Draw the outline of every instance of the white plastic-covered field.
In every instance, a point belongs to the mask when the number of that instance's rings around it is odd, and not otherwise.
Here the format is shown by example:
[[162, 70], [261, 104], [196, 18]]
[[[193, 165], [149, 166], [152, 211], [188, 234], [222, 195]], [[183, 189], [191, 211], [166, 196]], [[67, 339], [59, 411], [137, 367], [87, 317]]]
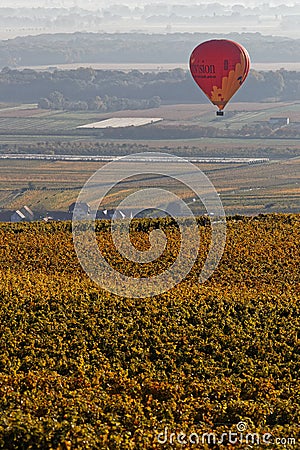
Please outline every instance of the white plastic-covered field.
[[76, 128], [117, 128], [135, 126], [135, 127], [149, 124], [161, 121], [164, 119], [160, 118], [139, 118], [136, 117], [132, 118], [112, 118], [104, 120], [98, 122], [90, 123], [85, 125], [77, 126]]

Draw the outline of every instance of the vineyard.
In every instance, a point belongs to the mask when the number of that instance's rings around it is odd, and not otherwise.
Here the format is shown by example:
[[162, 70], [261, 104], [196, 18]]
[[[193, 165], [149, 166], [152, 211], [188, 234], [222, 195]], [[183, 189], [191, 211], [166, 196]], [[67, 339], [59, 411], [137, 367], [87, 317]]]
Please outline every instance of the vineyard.
[[25, 117], [0, 117], [0, 134], [30, 134], [36, 135], [48, 133], [63, 132], [67, 131], [72, 132], [77, 126], [81, 124], [82, 118], [73, 119], [72, 115], [68, 116], [68, 114], [53, 112], [55, 113], [50, 113], [46, 113], [36, 114], [32, 114], [32, 117], [29, 116]]
[[[299, 155], [299, 122], [300, 118], [299, 103], [292, 101], [271, 103], [233, 103], [227, 107], [226, 115], [221, 121], [216, 119], [215, 110], [208, 104], [185, 104], [180, 102], [176, 104], [164, 104], [160, 106], [147, 109], [123, 110], [106, 112], [94, 110], [70, 111], [62, 109], [52, 110], [38, 108], [36, 104], [8, 104], [0, 109], [0, 144], [18, 144], [20, 152], [25, 143], [29, 144], [48, 143], [54, 140], [67, 142], [88, 140], [93, 144], [113, 139], [117, 142], [131, 142], [135, 144], [157, 146], [175, 148], [179, 146], [185, 146], [185, 155], [188, 147], [194, 147], [193, 153], [211, 156], [262, 156], [274, 158]], [[122, 129], [97, 129], [85, 128], [88, 124], [110, 119], [144, 118], [146, 120], [157, 117], [162, 118], [162, 122], [150, 124], [142, 127], [126, 127]], [[270, 125], [270, 119], [274, 116], [289, 118], [290, 122], [289, 126], [275, 128]], [[95, 155], [95, 149], [85, 147], [82, 151]], [[123, 153], [121, 148], [116, 154]]]
[[[243, 423], [247, 433], [255, 433], [259, 436], [271, 435], [271, 445], [259, 444], [254, 448], [299, 448], [300, 398], [300, 326], [299, 311], [300, 215], [271, 214], [252, 217], [235, 216], [228, 219], [227, 244], [221, 263], [209, 281], [199, 285], [198, 278], [209, 246], [210, 228], [199, 218], [200, 247], [198, 260], [187, 278], [169, 292], [147, 299], [120, 298], [102, 290], [87, 277], [81, 268], [74, 252], [70, 223], [0, 224], [0, 231], [0, 357], [0, 448], [7, 450], [40, 449], [44, 450], [155, 449], [188, 448], [241, 449], [250, 448], [244, 443], [213, 442], [213, 436], [221, 437], [223, 432], [237, 432], [237, 424]], [[173, 220], [167, 219], [132, 220], [132, 241], [140, 249], [148, 248], [148, 232], [161, 226], [168, 238], [168, 244], [159, 261], [138, 266], [122, 259], [113, 246], [108, 222], [99, 222], [96, 228], [99, 244], [109, 261], [120, 271], [140, 277], [163, 271], [173, 263], [178, 253], [180, 241], [178, 228]], [[183, 436], [193, 436], [193, 441], [182, 441]], [[201, 441], [194, 444], [197, 435]]]

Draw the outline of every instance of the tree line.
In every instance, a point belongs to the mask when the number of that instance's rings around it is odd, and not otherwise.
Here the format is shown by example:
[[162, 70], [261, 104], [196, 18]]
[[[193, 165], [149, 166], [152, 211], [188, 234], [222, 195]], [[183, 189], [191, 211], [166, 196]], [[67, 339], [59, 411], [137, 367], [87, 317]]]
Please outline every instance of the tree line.
[[[72, 70], [38, 71], [28, 69], [20, 70], [5, 68], [0, 72], [0, 102], [37, 102], [41, 108], [76, 110], [114, 111], [124, 109], [137, 109], [150, 108], [159, 106], [161, 101], [165, 103], [203, 103], [208, 101], [196, 85], [189, 72], [181, 69], [145, 73], [137, 70], [126, 72], [114, 70], [96, 70], [92, 68], [80, 68]], [[257, 102], [264, 101], [281, 101], [300, 100], [300, 72], [281, 69], [276, 71], [258, 71], [252, 70], [242, 88], [234, 97], [235, 101]]]
[[259, 157], [282, 158], [290, 158], [299, 155], [299, 149], [293, 146], [279, 147], [274, 140], [274, 146], [261, 144], [256, 147], [249, 147], [245, 145], [235, 146], [232, 148], [217, 146], [213, 148], [204, 144], [200, 147], [192, 144], [175, 146], [166, 144], [160, 148], [147, 144], [143, 144], [139, 141], [135, 142], [123, 142], [110, 140], [106, 141], [94, 141], [87, 139], [88, 140], [62, 141], [58, 140], [52, 141], [45, 141], [26, 143], [0, 143], [0, 154], [33, 154], [68, 155], [81, 155], [90, 156], [94, 155], [111, 156], [120, 156], [142, 152], [153, 152], [160, 151], [184, 157]]
[[70, 100], [64, 97], [63, 93], [57, 91], [51, 92], [48, 98], [40, 98], [38, 102], [38, 107], [42, 109], [62, 110], [73, 111], [87, 111], [110, 112], [124, 110], [131, 110], [155, 108], [159, 107], [161, 104], [161, 100], [159, 96], [154, 96], [148, 99], [140, 99], [120, 98], [113, 96], [104, 95], [102, 98], [98, 95], [96, 97], [85, 100]]

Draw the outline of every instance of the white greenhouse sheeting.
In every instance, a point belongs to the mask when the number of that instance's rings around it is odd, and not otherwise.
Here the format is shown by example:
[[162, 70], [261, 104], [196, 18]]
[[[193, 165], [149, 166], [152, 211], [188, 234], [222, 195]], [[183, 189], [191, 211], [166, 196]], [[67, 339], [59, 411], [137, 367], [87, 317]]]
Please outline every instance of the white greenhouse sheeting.
[[140, 126], [157, 122], [164, 120], [161, 118], [111, 118], [109, 119], [104, 120], [97, 122], [91, 123], [84, 125], [78, 126], [75, 128], [100, 128], [98, 129], [105, 128], [117, 128], [135, 126]]

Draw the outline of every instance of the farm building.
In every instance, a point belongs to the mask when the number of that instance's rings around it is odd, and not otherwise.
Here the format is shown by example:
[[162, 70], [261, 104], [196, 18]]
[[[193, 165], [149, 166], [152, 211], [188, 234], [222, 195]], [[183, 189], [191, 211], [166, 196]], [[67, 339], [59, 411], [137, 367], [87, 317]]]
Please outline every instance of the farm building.
[[115, 218], [118, 219], [123, 219], [127, 217], [127, 214], [120, 210], [118, 210], [115, 212], [115, 210], [111, 209], [107, 209], [109, 210], [98, 210], [96, 214], [96, 218], [98, 219], [111, 220], [115, 214]]
[[16, 210], [11, 216], [11, 217], [10, 221], [15, 223], [20, 222], [27, 221], [31, 222], [30, 221], [34, 220], [34, 214], [31, 209], [27, 206], [25, 204], [20, 210]]
[[26, 221], [26, 217], [25, 216], [20, 210], [16, 210], [11, 216], [11, 222], [15, 223], [19, 222]]
[[44, 222], [57, 221], [63, 221], [70, 220], [71, 218], [71, 214], [65, 211], [48, 211], [46, 215], [47, 216], [42, 217], [42, 219]]
[[68, 210], [69, 214], [73, 214], [75, 208], [75, 206], [77, 211], [78, 217], [83, 218], [87, 217], [90, 213], [90, 207], [88, 203], [82, 202], [74, 202], [69, 206]]
[[288, 117], [270, 117], [269, 122], [270, 124], [280, 126], [288, 125], [290, 122], [290, 118]]

